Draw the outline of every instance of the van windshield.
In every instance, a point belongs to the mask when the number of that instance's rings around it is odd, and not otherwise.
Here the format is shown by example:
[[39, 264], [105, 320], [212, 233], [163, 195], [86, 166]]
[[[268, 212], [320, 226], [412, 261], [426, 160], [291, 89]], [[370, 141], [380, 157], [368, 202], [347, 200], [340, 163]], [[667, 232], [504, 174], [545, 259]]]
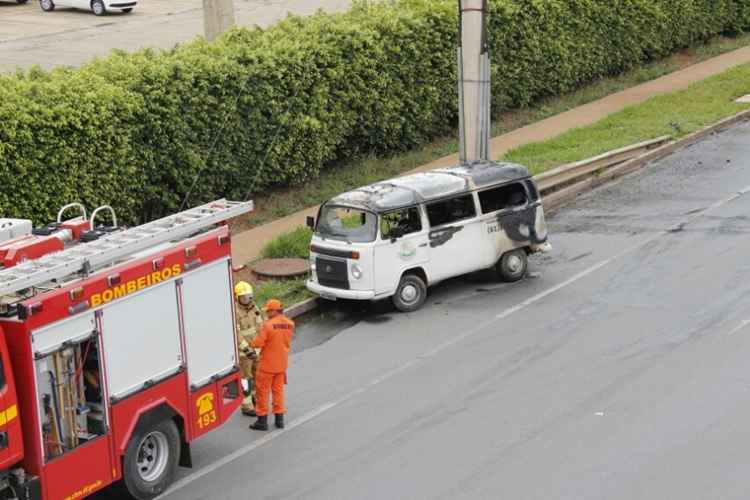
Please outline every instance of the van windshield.
[[358, 209], [349, 207], [330, 205], [325, 205], [321, 210], [319, 220], [316, 229], [316, 234], [320, 237], [326, 239], [332, 239], [350, 242], [371, 242], [375, 240], [377, 229], [377, 218], [373, 213]]

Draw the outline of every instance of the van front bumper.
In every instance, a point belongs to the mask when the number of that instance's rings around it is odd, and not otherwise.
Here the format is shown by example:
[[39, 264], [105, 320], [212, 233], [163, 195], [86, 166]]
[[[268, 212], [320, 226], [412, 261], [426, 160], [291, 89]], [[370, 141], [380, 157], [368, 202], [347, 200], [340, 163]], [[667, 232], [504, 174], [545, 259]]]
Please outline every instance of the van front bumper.
[[345, 290], [327, 287], [321, 285], [309, 279], [306, 283], [307, 289], [325, 299], [332, 300], [340, 299], [359, 300], [371, 300], [375, 298], [375, 294], [374, 291], [351, 290]]

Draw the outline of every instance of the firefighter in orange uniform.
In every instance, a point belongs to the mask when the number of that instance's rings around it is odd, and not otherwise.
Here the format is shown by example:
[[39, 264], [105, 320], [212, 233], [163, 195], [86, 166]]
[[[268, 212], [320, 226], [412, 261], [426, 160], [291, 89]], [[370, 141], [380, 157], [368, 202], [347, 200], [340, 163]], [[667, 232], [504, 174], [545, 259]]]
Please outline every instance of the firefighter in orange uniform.
[[248, 385], [248, 390], [242, 402], [241, 410], [244, 415], [252, 417], [256, 416], [254, 401], [256, 397], [255, 380], [255, 374], [257, 370], [257, 352], [251, 348], [250, 344], [260, 331], [263, 324], [263, 318], [253, 299], [253, 288], [249, 283], [242, 281], [235, 285], [235, 293], [238, 304], [236, 312], [239, 358], [241, 372]]
[[275, 426], [280, 429], [284, 427], [284, 414], [286, 410], [284, 403], [284, 386], [287, 381], [286, 374], [290, 349], [295, 330], [295, 323], [286, 317], [283, 313], [283, 305], [279, 300], [273, 299], [268, 301], [264, 308], [268, 317], [259, 334], [251, 343], [251, 347], [260, 349], [260, 358], [256, 376], [256, 405], [257, 421], [249, 427], [255, 430], [268, 430], [268, 420], [267, 422], [269, 396], [272, 395], [273, 403], [272, 408], [275, 415]]

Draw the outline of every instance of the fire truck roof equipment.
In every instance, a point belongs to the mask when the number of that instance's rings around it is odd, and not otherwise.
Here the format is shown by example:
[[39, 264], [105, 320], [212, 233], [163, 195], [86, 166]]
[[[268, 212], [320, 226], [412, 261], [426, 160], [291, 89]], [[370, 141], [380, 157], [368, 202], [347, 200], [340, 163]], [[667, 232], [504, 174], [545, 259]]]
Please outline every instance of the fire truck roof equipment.
[[190, 209], [132, 228], [105, 235], [95, 241], [50, 254], [35, 260], [25, 262], [9, 269], [0, 270], [0, 296], [11, 294], [54, 280], [58, 280], [79, 273], [86, 274], [123, 260], [139, 252], [163, 243], [174, 241], [193, 235], [204, 229], [251, 211], [253, 207], [253, 202], [233, 202], [223, 199]]

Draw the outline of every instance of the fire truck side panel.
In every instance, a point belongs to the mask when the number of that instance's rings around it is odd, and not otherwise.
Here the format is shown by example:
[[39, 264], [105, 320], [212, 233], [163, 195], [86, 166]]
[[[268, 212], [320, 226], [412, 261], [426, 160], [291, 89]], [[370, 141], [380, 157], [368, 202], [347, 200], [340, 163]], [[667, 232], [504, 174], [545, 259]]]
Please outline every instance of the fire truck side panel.
[[32, 334], [32, 346], [35, 358], [39, 358], [50, 353], [60, 349], [64, 343], [75, 343], [93, 335], [97, 329], [93, 312], [88, 312], [74, 317], [57, 322], [34, 331]]
[[102, 313], [102, 330], [105, 344], [107, 379], [110, 398], [119, 399], [156, 383], [178, 372], [183, 364], [179, 327], [177, 294], [174, 281], [169, 281], [130, 295], [105, 307]]
[[194, 390], [212, 381], [212, 377], [222, 376], [230, 372], [237, 364], [237, 356], [234, 325], [230, 268], [228, 260], [220, 260], [187, 274], [181, 280], [182, 307], [186, 348], [189, 383]]
[[[112, 416], [114, 433], [115, 453], [118, 457], [124, 455], [131, 437], [141, 417], [153, 410], [163, 405], [168, 406], [183, 423], [188, 419], [184, 410], [188, 407], [187, 379], [185, 373], [181, 372], [164, 381], [160, 384], [135, 394], [124, 399], [112, 406]], [[121, 464], [118, 460], [116, 466], [118, 479], [121, 474]], [[184, 436], [187, 441], [191, 441], [191, 435]]]
[[242, 399], [239, 372], [235, 371], [225, 377], [205, 386], [191, 393], [191, 403], [189, 407], [191, 411], [190, 423], [192, 428], [193, 437], [198, 437], [217, 427], [229, 419], [241, 404]]
[[114, 479], [115, 471], [112, 466], [111, 445], [111, 436], [100, 436], [99, 438], [84, 444], [66, 454], [52, 460], [45, 465], [42, 479], [42, 484], [45, 500], [64, 500], [81, 499], [110, 484]]
[[22, 429], [16, 395], [16, 390], [11, 361], [2, 326], [0, 324], [0, 470], [5, 470], [16, 464], [23, 458], [24, 448]]

